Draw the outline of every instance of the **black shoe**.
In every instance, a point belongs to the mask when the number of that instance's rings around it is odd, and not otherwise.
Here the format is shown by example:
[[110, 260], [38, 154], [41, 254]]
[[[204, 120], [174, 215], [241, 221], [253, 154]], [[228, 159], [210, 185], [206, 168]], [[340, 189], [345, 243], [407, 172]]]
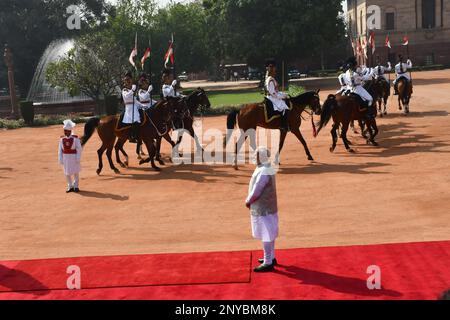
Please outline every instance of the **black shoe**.
[[274, 271], [274, 265], [269, 265], [261, 264], [261, 265], [255, 268], [254, 271], [254, 272], [261, 273], [269, 272]]
[[[272, 261], [272, 265], [274, 266], [278, 265], [277, 260], [275, 257]], [[264, 263], [264, 259], [258, 259], [258, 262], [262, 264]]]
[[73, 190], [75, 189], [71, 188], [70, 189], [65, 192], [67, 193], [71, 193], [75, 191]]
[[80, 191], [79, 188], [74, 188], [74, 192], [77, 193], [81, 192]]

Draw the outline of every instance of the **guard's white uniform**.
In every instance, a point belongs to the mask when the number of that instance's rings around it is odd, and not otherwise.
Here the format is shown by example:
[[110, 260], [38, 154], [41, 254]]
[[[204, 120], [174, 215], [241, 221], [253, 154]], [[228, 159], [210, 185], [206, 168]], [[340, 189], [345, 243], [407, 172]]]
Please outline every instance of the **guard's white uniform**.
[[[58, 148], [58, 156], [59, 162], [63, 167], [66, 178], [68, 185], [68, 191], [72, 188], [78, 188], [79, 182], [79, 174], [81, 170], [81, 164], [80, 166], [82, 152], [82, 148], [80, 140], [77, 136], [73, 135], [66, 137], [68, 136], [61, 137]], [[72, 176], [74, 176], [74, 180], [72, 182]]]
[[122, 95], [125, 105], [125, 112], [124, 117], [122, 122], [126, 124], [131, 124], [136, 122], [140, 123], [141, 121], [139, 112], [139, 108], [142, 106], [136, 97], [134, 97], [134, 93], [136, 89], [136, 85], [133, 85], [132, 89], [130, 90], [126, 88], [125, 87], [122, 91]]
[[395, 66], [396, 78], [394, 81], [394, 84], [396, 84], [398, 80], [402, 77], [404, 77], [409, 81], [411, 81], [411, 78], [409, 73], [408, 70], [412, 68], [412, 63], [410, 59], [409, 60], [408, 58], [407, 63], [399, 63]]
[[164, 84], [162, 87], [162, 91], [163, 95], [164, 98], [171, 97], [180, 97], [182, 96], [180, 93], [175, 91], [175, 89], [177, 82], [178, 81], [174, 80], [171, 85]]
[[368, 102], [368, 105], [371, 106], [373, 102], [373, 97], [364, 89], [363, 85], [363, 81], [367, 81], [370, 80], [371, 76], [370, 74], [365, 76], [361, 75], [357, 72], [353, 72], [352, 70], [348, 70], [346, 73], [346, 80], [349, 87], [352, 93], [354, 93], [360, 96], [364, 101]]
[[376, 79], [383, 78], [388, 82], [389, 82], [388, 79], [385, 74], [386, 72], [390, 72], [392, 69], [392, 67], [390, 62], [388, 62], [388, 67], [386, 67], [379, 65], [373, 69], [372, 74], [372, 76]]
[[267, 98], [273, 103], [274, 109], [275, 110], [281, 112], [283, 112], [288, 109], [286, 102], [282, 99], [286, 99], [288, 96], [284, 93], [279, 91], [278, 84], [274, 77], [268, 76], [266, 79], [265, 86], [268, 93]]
[[149, 90], [145, 90], [141, 89], [138, 91], [139, 101], [143, 110], [146, 110], [154, 106], [154, 105], [158, 102], [152, 99], [151, 98], [151, 93], [153, 89], [152, 85], [150, 85], [148, 89]]
[[343, 73], [338, 76], [338, 80], [341, 86], [341, 89], [336, 92], [336, 94], [340, 94], [344, 92], [348, 89], [348, 86], [345, 77], [346, 79], [346, 73]]

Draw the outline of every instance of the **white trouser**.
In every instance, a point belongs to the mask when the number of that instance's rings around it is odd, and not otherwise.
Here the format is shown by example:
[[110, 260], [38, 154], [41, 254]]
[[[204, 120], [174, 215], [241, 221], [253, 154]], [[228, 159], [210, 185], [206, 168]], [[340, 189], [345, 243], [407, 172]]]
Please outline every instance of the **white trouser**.
[[267, 265], [272, 265], [272, 263], [275, 257], [275, 241], [271, 241], [273, 242], [263, 242], [264, 256], [264, 264]]
[[356, 86], [352, 91], [354, 93], [355, 93], [361, 97], [364, 101], [368, 102], [368, 105], [371, 106], [373, 102], [373, 97], [365, 90], [363, 86], [359, 85], [360, 86]]
[[75, 174], [73, 175], [74, 179], [72, 181], [72, 176], [70, 175], [66, 175], [67, 184], [68, 186], [68, 190], [72, 189], [73, 188], [78, 188], [79, 186], [79, 174]]

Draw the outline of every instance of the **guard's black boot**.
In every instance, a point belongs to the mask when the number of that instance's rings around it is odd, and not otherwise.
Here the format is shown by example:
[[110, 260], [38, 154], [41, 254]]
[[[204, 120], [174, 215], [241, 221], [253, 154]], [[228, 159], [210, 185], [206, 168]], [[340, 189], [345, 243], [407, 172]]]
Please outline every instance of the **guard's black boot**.
[[132, 143], [138, 143], [139, 129], [139, 123], [133, 123], [133, 124], [130, 131], [130, 135], [129, 142]]
[[[277, 261], [277, 260], [275, 257], [272, 261], [272, 265], [275, 266], [278, 264]], [[257, 260], [259, 261], [258, 262], [262, 264], [264, 263], [264, 259], [262, 258]]]
[[285, 110], [284, 114], [281, 117], [281, 125], [280, 129], [284, 131], [290, 131], [289, 124], [289, 110]]

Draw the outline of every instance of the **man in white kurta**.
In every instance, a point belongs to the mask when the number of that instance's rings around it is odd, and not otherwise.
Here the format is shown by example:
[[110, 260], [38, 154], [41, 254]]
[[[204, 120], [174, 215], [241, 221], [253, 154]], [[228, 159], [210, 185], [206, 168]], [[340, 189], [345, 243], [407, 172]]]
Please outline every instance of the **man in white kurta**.
[[59, 162], [63, 167], [67, 183], [67, 193], [74, 192], [79, 192], [79, 174], [81, 170], [81, 164], [80, 166], [82, 152], [82, 148], [80, 139], [75, 135], [73, 135], [73, 130], [76, 124], [69, 120], [64, 120], [64, 136], [62, 136], [59, 142], [58, 152], [58, 156]]
[[267, 148], [261, 147], [256, 150], [257, 167], [252, 176], [249, 186], [249, 192], [246, 201], [246, 206], [250, 209], [252, 230], [253, 237], [263, 242], [264, 258], [258, 261], [262, 264], [254, 269], [255, 272], [268, 272], [273, 271], [277, 262], [275, 258], [275, 241], [278, 236], [278, 213], [276, 187], [275, 172], [270, 163], [270, 153]]

